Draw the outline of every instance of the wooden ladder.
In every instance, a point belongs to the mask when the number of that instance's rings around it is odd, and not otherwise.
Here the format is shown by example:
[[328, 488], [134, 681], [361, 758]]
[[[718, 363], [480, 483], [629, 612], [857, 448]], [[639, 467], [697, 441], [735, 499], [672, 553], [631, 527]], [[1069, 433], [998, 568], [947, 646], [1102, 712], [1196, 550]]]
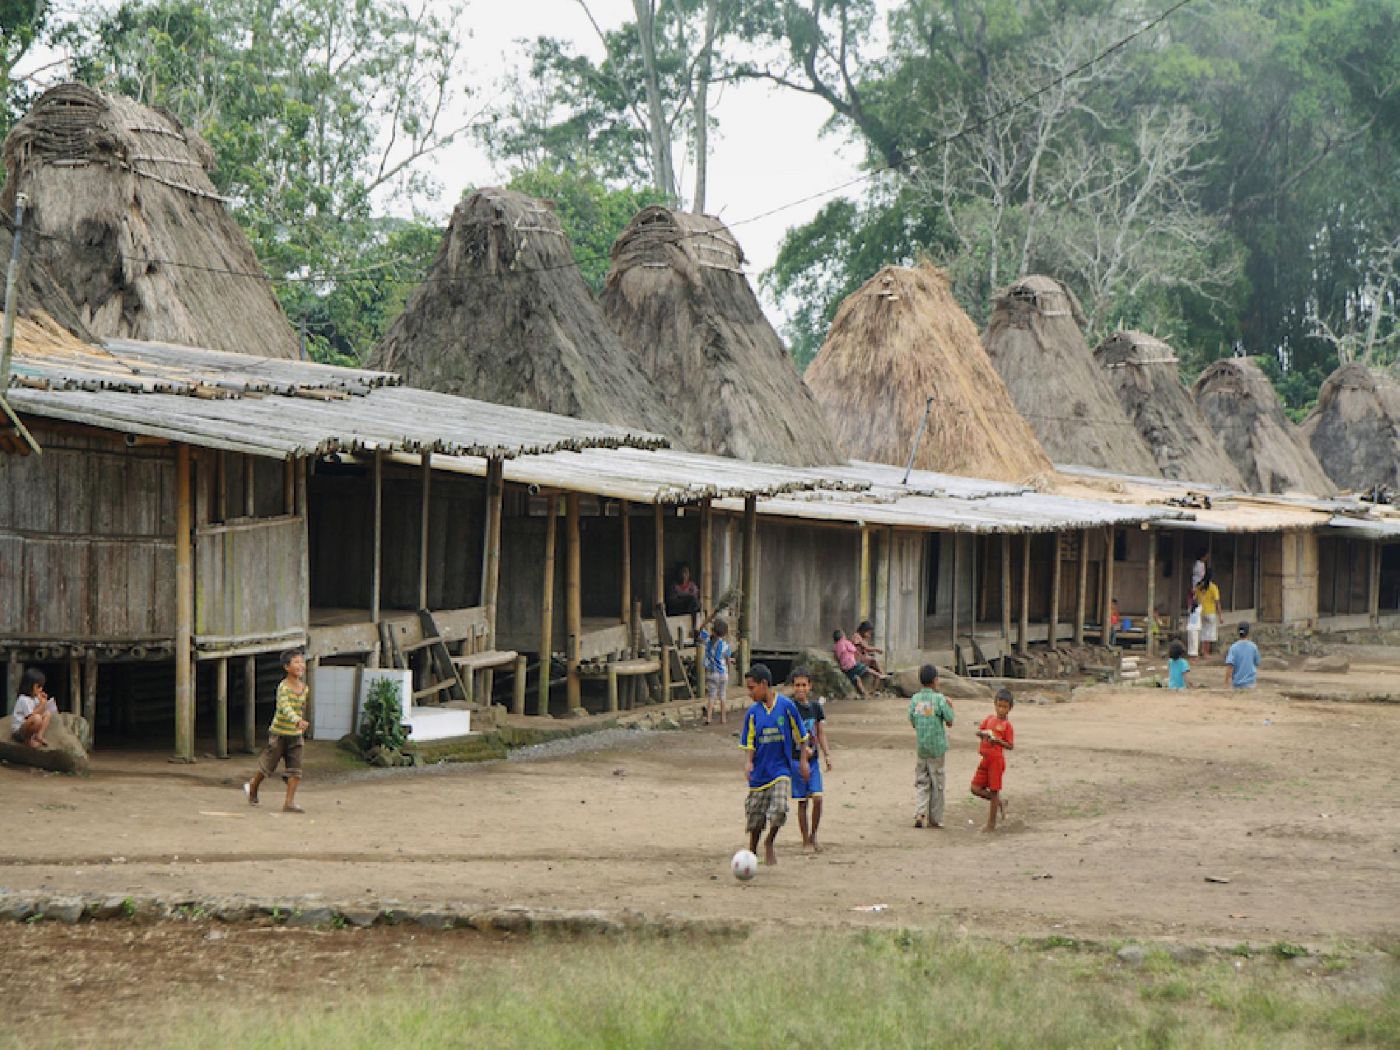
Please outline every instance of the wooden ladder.
[[679, 651], [671, 634], [663, 603], [658, 603], [654, 609], [654, 613], [658, 644], [661, 646], [662, 682], [663, 701], [671, 701], [674, 690], [683, 689], [685, 699], [694, 700], [696, 696]]
[[404, 647], [393, 646], [392, 655], [405, 667], [410, 666], [413, 654], [422, 651], [425, 656], [425, 685], [412, 693], [414, 703], [432, 697], [437, 702], [467, 700], [467, 695], [449, 652], [430, 611], [420, 608], [418, 615], [423, 637], [420, 641]]

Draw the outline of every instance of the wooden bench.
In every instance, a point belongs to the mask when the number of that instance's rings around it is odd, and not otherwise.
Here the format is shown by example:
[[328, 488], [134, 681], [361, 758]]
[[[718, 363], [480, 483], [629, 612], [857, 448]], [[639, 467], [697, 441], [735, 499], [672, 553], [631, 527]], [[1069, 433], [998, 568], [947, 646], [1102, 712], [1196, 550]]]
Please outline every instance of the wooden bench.
[[526, 659], [514, 650], [488, 649], [489, 632], [484, 608], [474, 608], [435, 611], [431, 615], [438, 632], [432, 637], [426, 637], [418, 617], [395, 622], [392, 629], [392, 640], [399, 656], [404, 662], [420, 651], [431, 650], [440, 645], [446, 648], [456, 679], [440, 677], [434, 684], [413, 691], [413, 701], [437, 695], [458, 683], [467, 702], [476, 704], [478, 674], [514, 664], [516, 676], [515, 688], [517, 708], [523, 708]]

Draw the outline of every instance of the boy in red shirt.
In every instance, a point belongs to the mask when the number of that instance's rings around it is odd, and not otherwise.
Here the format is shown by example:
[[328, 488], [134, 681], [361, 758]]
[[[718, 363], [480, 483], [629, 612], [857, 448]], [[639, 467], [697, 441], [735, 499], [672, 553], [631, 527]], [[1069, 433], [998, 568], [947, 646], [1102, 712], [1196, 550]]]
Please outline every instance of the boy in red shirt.
[[980, 750], [981, 760], [971, 784], [971, 792], [976, 796], [988, 800], [990, 804], [989, 818], [983, 831], [990, 832], [995, 831], [999, 815], [1004, 821], [1007, 803], [1000, 796], [1005, 768], [1005, 751], [1014, 749], [1014, 731], [1008, 717], [1014, 703], [1011, 691], [1002, 687], [995, 695], [995, 715], [989, 715], [980, 723], [977, 733], [981, 740]]

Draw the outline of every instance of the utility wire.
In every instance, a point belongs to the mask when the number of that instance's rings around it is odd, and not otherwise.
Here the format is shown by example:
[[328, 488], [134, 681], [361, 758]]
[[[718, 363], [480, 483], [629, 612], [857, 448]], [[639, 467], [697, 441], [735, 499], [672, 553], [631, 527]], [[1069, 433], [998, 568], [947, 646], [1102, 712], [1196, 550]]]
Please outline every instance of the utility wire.
[[[1080, 64], [1048, 81], [1029, 93], [1006, 104], [979, 120], [907, 154], [905, 162], [916, 159], [987, 127], [995, 121], [1014, 112], [1126, 47], [1139, 38], [1160, 26], [1195, 0], [1179, 0]], [[314, 274], [274, 276], [264, 272], [252, 272], [169, 259], [117, 255], [122, 259], [144, 265], [176, 267], [225, 276], [246, 278], [276, 284], [294, 284], [366, 279], [370, 273], [396, 265], [404, 259], [389, 261], [353, 270], [325, 271]], [[384, 283], [401, 284], [450, 283], [537, 274], [572, 268], [589, 263], [610, 261], [610, 254], [603, 253], [541, 266], [514, 268], [493, 273], [445, 276], [431, 275], [379, 278]], [[882, 164], [842, 182], [726, 224], [731, 229], [752, 224], [865, 183], [897, 169], [893, 164]], [[90, 246], [75, 239], [35, 230], [39, 237], [86, 249]], [[679, 234], [676, 241], [705, 235], [710, 231], [698, 230]]]

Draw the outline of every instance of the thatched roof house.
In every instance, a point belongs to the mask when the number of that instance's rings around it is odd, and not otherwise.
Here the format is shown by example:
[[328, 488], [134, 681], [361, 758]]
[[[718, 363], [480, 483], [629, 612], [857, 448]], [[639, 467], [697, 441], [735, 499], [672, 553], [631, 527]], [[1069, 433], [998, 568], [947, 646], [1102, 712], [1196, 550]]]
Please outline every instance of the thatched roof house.
[[1198, 378], [1192, 390], [1192, 396], [1242, 474], [1248, 490], [1267, 493], [1300, 492], [1316, 495], [1330, 495], [1335, 488], [1295, 425], [1287, 417], [1271, 383], [1256, 363], [1244, 358], [1228, 358], [1214, 362]]
[[1180, 379], [1176, 354], [1167, 343], [1139, 331], [1115, 331], [1095, 348], [1094, 356], [1118, 396], [1121, 406], [1152, 453], [1161, 474], [1166, 478], [1199, 482], [1237, 490], [1244, 488], [1244, 479]]
[[912, 268], [887, 266], [841, 303], [823, 346], [804, 376], [842, 445], [855, 459], [905, 465], [929, 397], [936, 399], [914, 463], [920, 469], [1019, 482], [1052, 471], [1051, 461], [1020, 414], [981, 344], [975, 325], [953, 297], [946, 274], [931, 265]]
[[1321, 387], [1317, 405], [1302, 425], [1301, 431], [1319, 461], [1333, 482], [1343, 489], [1357, 491], [1381, 485], [1400, 490], [1400, 383], [1389, 375], [1354, 362], [1342, 366], [1332, 373]]
[[616, 240], [602, 302], [606, 317], [642, 370], [652, 376], [677, 424], [671, 435], [690, 450], [802, 466], [844, 461], [824, 414], [768, 320], [742, 270], [743, 255], [737, 242], [719, 220], [654, 206], [640, 212]]
[[215, 161], [206, 142], [167, 113], [77, 84], [64, 84], [43, 94], [5, 140], [3, 155], [8, 177], [0, 202], [6, 213], [13, 213], [16, 192], [25, 192], [30, 202], [25, 226], [39, 235], [25, 239], [30, 252], [58, 282], [94, 336], [162, 341], [262, 356], [290, 358], [299, 356], [298, 342], [246, 238], [207, 176]]
[[1155, 476], [1158, 472], [1153, 456], [1124, 412], [1109, 382], [1096, 365], [1081, 330], [1086, 320], [1076, 297], [1062, 282], [1046, 276], [1027, 276], [1010, 285], [996, 297], [983, 344], [1017, 407], [1055, 463], [1101, 468], [1120, 473]]
[[551, 204], [510, 190], [489, 187], [458, 203], [431, 269], [372, 355], [372, 366], [400, 372], [413, 386], [616, 425], [631, 425], [671, 435], [676, 428], [654, 385], [610, 329], [578, 269], [565, 234]]

